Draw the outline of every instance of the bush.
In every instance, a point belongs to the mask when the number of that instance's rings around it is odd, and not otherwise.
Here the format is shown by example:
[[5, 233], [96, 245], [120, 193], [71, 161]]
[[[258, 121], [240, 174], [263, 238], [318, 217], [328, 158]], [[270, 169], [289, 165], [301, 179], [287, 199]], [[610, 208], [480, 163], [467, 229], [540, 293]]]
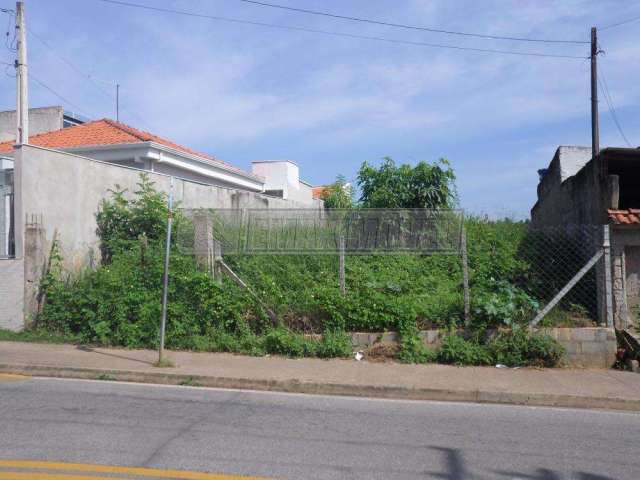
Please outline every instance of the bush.
[[538, 334], [534, 334], [523, 328], [515, 328], [511, 330], [499, 332], [488, 344], [488, 348], [495, 362], [509, 366], [528, 366], [551, 367], [557, 366], [560, 362], [564, 353], [564, 348], [554, 339], [548, 335]]
[[316, 351], [317, 356], [322, 358], [343, 357], [350, 356], [353, 351], [351, 337], [346, 332], [340, 331], [328, 331], [323, 334], [322, 340], [317, 344]]
[[467, 340], [460, 336], [452, 334], [445, 337], [440, 348], [437, 353], [437, 361], [441, 363], [460, 365], [489, 365], [494, 362], [486, 346], [474, 340]]

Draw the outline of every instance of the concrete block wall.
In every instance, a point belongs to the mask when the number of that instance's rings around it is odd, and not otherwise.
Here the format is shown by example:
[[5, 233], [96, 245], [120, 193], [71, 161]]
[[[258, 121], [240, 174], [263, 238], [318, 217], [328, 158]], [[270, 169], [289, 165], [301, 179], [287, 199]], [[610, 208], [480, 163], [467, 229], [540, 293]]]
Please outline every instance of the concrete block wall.
[[[594, 327], [592, 328], [552, 328], [538, 330], [542, 333], [549, 335], [560, 343], [565, 349], [564, 366], [580, 368], [610, 368], [616, 360], [617, 343], [613, 328]], [[352, 337], [352, 342], [355, 348], [366, 348], [378, 343], [388, 343], [393, 344], [399, 342], [400, 338], [397, 332], [353, 332]], [[426, 330], [419, 333], [425, 345], [430, 348], [438, 348], [446, 334], [438, 330]]]

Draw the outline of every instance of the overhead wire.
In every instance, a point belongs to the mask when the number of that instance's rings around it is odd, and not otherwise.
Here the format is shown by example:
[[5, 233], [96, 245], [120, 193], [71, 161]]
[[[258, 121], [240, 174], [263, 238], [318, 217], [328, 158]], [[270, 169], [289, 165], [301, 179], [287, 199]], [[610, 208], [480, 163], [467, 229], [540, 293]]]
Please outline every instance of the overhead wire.
[[[115, 95], [107, 91], [97, 84], [92, 75], [85, 72], [73, 62], [60, 53], [57, 49], [52, 46], [43, 38], [39, 35], [31, 28], [27, 26], [26, 31], [51, 51], [62, 61], [78, 74], [91, 82], [99, 91], [112, 100], [115, 100]], [[115, 87], [115, 83], [111, 84]]]
[[36, 77], [32, 72], [29, 72], [28, 76], [32, 79], [39, 85], [43, 88], [47, 90], [59, 99], [76, 109], [80, 113], [85, 116], [89, 118], [96, 118], [89, 114], [77, 105], [67, 99], [53, 89], [41, 80]]
[[621, 21], [611, 24], [604, 26], [598, 27], [599, 30], [604, 30], [620, 26], [640, 20], [640, 16], [636, 16], [638, 17], [633, 17], [629, 19]]
[[153, 6], [118, 0], [96, 0], [104, 3], [153, 11], [225, 22], [250, 25], [320, 34], [339, 37], [370, 40], [388, 43], [409, 45], [435, 48], [498, 54], [554, 58], [577, 59], [583, 60], [588, 57], [575, 55], [532, 52], [459, 46], [454, 45], [413, 41], [374, 36], [361, 35], [302, 27], [247, 20], [229, 17], [224, 17], [168, 8]]
[[535, 38], [494, 35], [448, 30], [439, 28], [404, 24], [359, 17], [343, 15], [327, 12], [294, 7], [254, 0], [236, 0], [244, 3], [307, 14], [358, 22], [405, 29], [423, 31], [442, 34], [497, 40], [545, 43], [566, 44], [588, 44], [588, 41], [576, 40]]
[[620, 123], [615, 109], [613, 100], [610, 93], [604, 74], [601, 67], [599, 65], [598, 71], [600, 74], [598, 77], [598, 82], [608, 107], [610, 115], [616, 127], [622, 138], [629, 148], [633, 148], [632, 144], [628, 139], [623, 130]]

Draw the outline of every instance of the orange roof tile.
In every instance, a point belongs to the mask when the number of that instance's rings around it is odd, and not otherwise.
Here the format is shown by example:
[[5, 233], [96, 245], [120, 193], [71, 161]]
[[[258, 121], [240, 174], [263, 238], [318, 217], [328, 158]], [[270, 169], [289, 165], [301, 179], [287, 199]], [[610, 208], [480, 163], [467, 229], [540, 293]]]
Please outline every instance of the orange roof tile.
[[312, 190], [312, 198], [315, 199], [321, 199], [323, 193], [326, 188], [325, 186], [319, 186], [317, 187], [313, 187]]
[[609, 219], [615, 224], [622, 225], [627, 225], [636, 224], [640, 225], [640, 209], [635, 209], [615, 210], [609, 209], [608, 212]]
[[[35, 135], [29, 137], [29, 144], [52, 149], [68, 149], [84, 147], [152, 142], [177, 150], [184, 153], [196, 156], [208, 163], [225, 168], [241, 175], [259, 179], [259, 177], [208, 155], [193, 150], [158, 136], [110, 119], [102, 119], [63, 129]], [[13, 151], [14, 141], [0, 143], [0, 153]]]

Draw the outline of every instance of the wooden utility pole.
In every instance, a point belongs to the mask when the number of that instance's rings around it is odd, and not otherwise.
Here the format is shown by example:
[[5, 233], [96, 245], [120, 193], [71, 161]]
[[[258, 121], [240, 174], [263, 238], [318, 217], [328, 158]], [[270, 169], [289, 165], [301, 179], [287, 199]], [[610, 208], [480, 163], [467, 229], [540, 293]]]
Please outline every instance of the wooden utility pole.
[[16, 141], [17, 145], [27, 144], [29, 137], [28, 104], [28, 86], [27, 63], [27, 51], [24, 3], [20, 1], [16, 3], [16, 25], [17, 51], [17, 56], [15, 65], [16, 69], [17, 89], [17, 95], [16, 118], [17, 122]]
[[592, 158], [595, 159], [599, 153], [599, 129], [598, 106], [598, 91], [597, 68], [597, 57], [598, 53], [597, 36], [597, 32], [596, 27], [591, 27], [591, 53], [590, 57], [591, 61], [591, 114], [592, 136]]

